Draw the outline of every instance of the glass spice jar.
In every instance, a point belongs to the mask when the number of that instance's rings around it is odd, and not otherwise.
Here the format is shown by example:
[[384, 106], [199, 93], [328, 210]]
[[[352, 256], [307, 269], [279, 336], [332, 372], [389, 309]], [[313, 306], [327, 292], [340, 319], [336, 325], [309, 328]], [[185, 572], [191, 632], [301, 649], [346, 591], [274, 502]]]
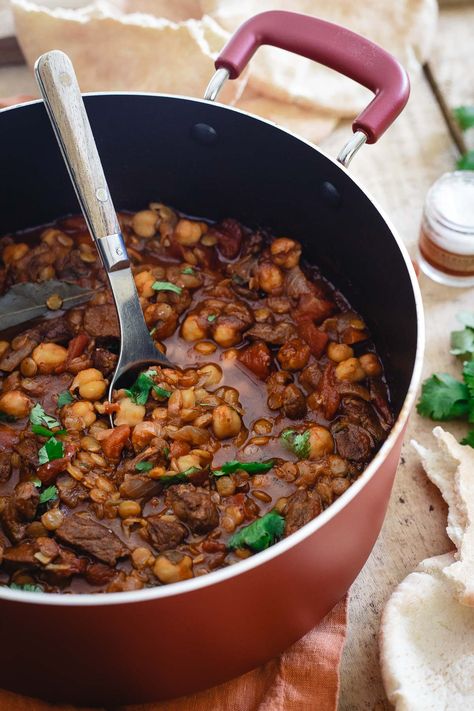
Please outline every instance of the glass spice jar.
[[457, 171], [443, 174], [429, 189], [425, 201], [419, 241], [419, 261], [421, 269], [432, 279], [445, 285], [465, 287], [474, 285], [474, 171]]

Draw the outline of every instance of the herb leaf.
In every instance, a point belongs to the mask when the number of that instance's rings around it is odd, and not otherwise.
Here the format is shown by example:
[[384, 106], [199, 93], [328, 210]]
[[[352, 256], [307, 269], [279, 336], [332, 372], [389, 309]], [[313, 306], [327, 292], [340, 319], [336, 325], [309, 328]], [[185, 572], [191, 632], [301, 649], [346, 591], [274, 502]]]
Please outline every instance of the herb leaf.
[[469, 150], [468, 152], [461, 156], [457, 162], [457, 168], [460, 170], [474, 170], [474, 150]]
[[215, 321], [217, 319], [217, 315], [215, 314], [209, 314], [207, 317], [207, 321], [211, 323]]
[[58, 430], [53, 431], [41, 425], [32, 425], [31, 428], [32, 432], [39, 435], [47, 437], [56, 436], [66, 434], [67, 430], [66, 429]]
[[45, 489], [40, 493], [39, 502], [40, 504], [44, 504], [50, 501], [55, 501], [58, 497], [58, 490], [55, 485], [51, 485]]
[[454, 355], [466, 357], [471, 357], [474, 352], [474, 330], [468, 327], [461, 331], [455, 331], [451, 332], [451, 348], [450, 353]]
[[70, 404], [75, 400], [70, 392], [66, 390], [61, 393], [60, 394], [57, 401], [57, 407], [60, 408], [68, 404]]
[[156, 385], [152, 379], [156, 374], [156, 370], [148, 370], [148, 371], [141, 373], [131, 388], [124, 390], [127, 394], [136, 404], [145, 405], [148, 399], [151, 388], [161, 397], [167, 398], [171, 395], [171, 391], [166, 390]]
[[168, 486], [174, 484], [187, 481], [189, 476], [195, 473], [203, 471], [200, 467], [190, 467], [182, 472], [172, 475], [165, 475], [161, 476], [156, 480]]
[[146, 461], [141, 461], [136, 464], [135, 469], [138, 471], [142, 471], [146, 472], [151, 470], [154, 466], [152, 462]]
[[186, 267], [180, 272], [183, 274], [190, 275], [194, 275], [194, 269], [191, 267]]
[[467, 414], [469, 409], [468, 401], [469, 399], [469, 391], [465, 383], [461, 383], [447, 373], [433, 374], [432, 376], [423, 382], [420, 400], [417, 405], [417, 410], [419, 414], [430, 418], [434, 420], [446, 420], [461, 417]]
[[461, 129], [464, 130], [474, 127], [474, 106], [459, 106], [453, 110], [454, 115]]
[[470, 430], [467, 434], [460, 442], [460, 444], [464, 445], [468, 445], [472, 447], [474, 447], [474, 430]]
[[39, 585], [31, 584], [24, 584], [22, 585], [14, 583], [12, 583], [8, 586], [10, 589], [17, 590], [22, 590], [30, 592], [43, 592], [43, 588]]
[[289, 429], [281, 433], [280, 438], [285, 446], [298, 456], [299, 459], [304, 459], [308, 458], [310, 451], [310, 429], [303, 432], [299, 432]]
[[274, 464], [273, 460], [269, 460], [266, 462], [241, 462], [237, 460], [232, 460], [223, 464], [217, 469], [211, 471], [212, 475], [218, 477], [230, 474], [238, 470], [242, 470], [252, 474], [262, 472], [267, 472], [272, 468]]
[[180, 294], [182, 293], [182, 288], [170, 282], [166, 281], [157, 281], [152, 284], [152, 289], [159, 291], [168, 291]]
[[46, 414], [43, 408], [39, 402], [31, 410], [29, 418], [32, 425], [44, 425], [49, 428], [61, 427], [60, 422], [54, 417]]
[[261, 551], [272, 545], [276, 540], [282, 536], [284, 530], [285, 524], [284, 518], [275, 511], [271, 511], [262, 517], [257, 519], [247, 526], [241, 529], [230, 538], [228, 542], [228, 547], [232, 549], [239, 548], [246, 546], [254, 551]]
[[46, 463], [64, 457], [64, 452], [63, 443], [55, 438], [56, 437], [51, 437], [38, 451], [39, 464], [41, 465]]

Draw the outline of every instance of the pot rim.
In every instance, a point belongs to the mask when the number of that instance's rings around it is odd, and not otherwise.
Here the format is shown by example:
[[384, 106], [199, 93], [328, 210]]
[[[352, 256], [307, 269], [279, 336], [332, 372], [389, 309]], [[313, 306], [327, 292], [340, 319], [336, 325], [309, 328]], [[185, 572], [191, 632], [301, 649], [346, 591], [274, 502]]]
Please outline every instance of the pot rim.
[[[288, 537], [276, 543], [268, 549], [230, 566], [190, 580], [134, 591], [99, 594], [95, 593], [42, 593], [14, 590], [0, 585], [0, 600], [41, 605], [59, 605], [65, 607], [82, 607], [127, 604], [156, 600], [199, 591], [250, 571], [287, 552], [311, 536], [345, 508], [377, 473], [381, 465], [403, 431], [414, 402], [421, 375], [425, 341], [425, 326], [421, 293], [416, 275], [408, 251], [394, 226], [383, 210], [362, 185], [335, 159], [318, 146], [273, 122], [234, 107], [193, 97], [160, 93], [116, 91], [112, 92], [87, 92], [82, 96], [141, 96], [165, 98], [181, 101], [197, 102], [209, 106], [214, 106], [246, 116], [287, 134], [320, 153], [348, 177], [364, 194], [373, 205], [387, 225], [402, 255], [409, 275], [415, 303], [417, 319], [417, 345], [411, 380], [400, 412], [385, 442], [359, 478], [333, 503], [318, 516]], [[0, 113], [18, 110], [44, 102], [40, 99], [0, 109]]]

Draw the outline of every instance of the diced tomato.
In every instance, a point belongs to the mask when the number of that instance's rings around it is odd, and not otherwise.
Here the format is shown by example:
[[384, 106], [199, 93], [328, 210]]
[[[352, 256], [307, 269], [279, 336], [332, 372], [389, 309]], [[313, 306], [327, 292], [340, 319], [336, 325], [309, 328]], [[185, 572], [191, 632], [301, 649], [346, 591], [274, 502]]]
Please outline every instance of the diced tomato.
[[313, 321], [308, 318], [299, 322], [297, 326], [298, 335], [309, 345], [312, 354], [318, 358], [322, 355], [326, 347], [329, 338], [327, 334], [319, 329], [314, 325]]
[[90, 337], [85, 333], [81, 333], [76, 336], [69, 342], [67, 356], [67, 363], [71, 362], [75, 358], [79, 357], [83, 353], [90, 341]]
[[299, 298], [298, 305], [293, 315], [294, 319], [297, 322], [309, 319], [317, 324], [321, 323], [333, 313], [334, 309], [334, 303], [330, 301], [318, 297], [312, 294], [304, 293]]
[[238, 357], [240, 361], [260, 379], [264, 380], [270, 375], [272, 358], [269, 348], [263, 341], [256, 341], [246, 348], [240, 351]]

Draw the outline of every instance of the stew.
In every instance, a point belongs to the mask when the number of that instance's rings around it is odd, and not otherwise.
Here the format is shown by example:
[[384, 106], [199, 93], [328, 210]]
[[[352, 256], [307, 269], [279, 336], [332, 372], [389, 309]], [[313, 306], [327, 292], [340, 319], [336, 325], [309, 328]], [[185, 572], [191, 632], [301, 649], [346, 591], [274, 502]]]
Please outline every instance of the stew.
[[99, 258], [81, 217], [68, 217], [44, 227], [1, 238], [0, 300], [26, 281], [35, 284], [39, 300], [44, 285], [56, 281], [81, 287], [87, 301], [71, 307], [57, 292], [46, 299], [43, 317], [5, 332], [0, 343], [0, 584], [19, 589], [53, 592], [119, 592], [181, 581], [233, 564], [292, 534], [324, 510], [356, 480], [384, 441], [393, 422], [381, 363], [363, 320], [317, 268], [302, 261], [299, 242], [246, 228], [232, 218], [216, 223], [187, 217], [163, 204], [152, 203], [147, 210], [119, 215], [147, 325], [156, 344], [180, 369], [153, 367], [141, 373], [130, 388], [114, 392], [112, 403], [107, 401], [107, 384], [117, 361], [119, 334], [116, 313]]

